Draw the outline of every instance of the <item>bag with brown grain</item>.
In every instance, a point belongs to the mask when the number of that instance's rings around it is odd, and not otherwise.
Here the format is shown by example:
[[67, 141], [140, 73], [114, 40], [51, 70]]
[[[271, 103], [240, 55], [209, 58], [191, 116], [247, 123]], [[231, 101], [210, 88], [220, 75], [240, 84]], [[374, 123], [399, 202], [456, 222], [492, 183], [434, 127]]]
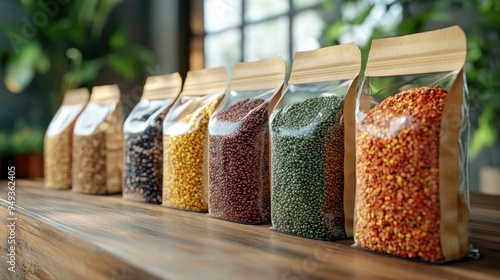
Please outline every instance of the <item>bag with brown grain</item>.
[[296, 53], [287, 89], [274, 109], [270, 119], [271, 141], [271, 175], [272, 188], [271, 201], [272, 225], [275, 230], [304, 237], [325, 240], [334, 240], [352, 237], [354, 201], [354, 115], [356, 87], [361, 66], [361, 54], [359, 49], [354, 43], [350, 43], [316, 50]]
[[466, 57], [466, 40], [464, 32], [458, 26], [438, 30], [394, 38], [374, 40], [369, 54], [364, 80], [359, 90], [356, 114], [356, 169], [355, 244], [363, 248], [404, 258], [415, 258], [431, 262], [442, 262], [460, 259], [468, 254], [468, 180], [466, 171], [468, 150], [468, 107], [466, 101], [467, 91], [463, 69]]
[[269, 222], [271, 217], [270, 200], [269, 155], [269, 114], [273, 106], [280, 97], [285, 75], [285, 64], [281, 57], [251, 62], [236, 63], [233, 73], [229, 90], [221, 104], [210, 120], [209, 125], [209, 216], [240, 223], [257, 224]]
[[117, 85], [106, 85], [93, 87], [89, 103], [79, 117], [75, 125], [74, 131], [73, 154], [73, 191], [94, 194], [107, 194], [120, 193], [121, 191], [123, 143], [122, 138], [122, 122], [120, 116], [119, 107], [120, 91]]
[[141, 99], [126, 119], [124, 125], [124, 150], [123, 197], [126, 199], [156, 204], [160, 204], [162, 200], [163, 153], [162, 128], [163, 121], [170, 108], [178, 96], [182, 86], [182, 79], [178, 73], [148, 77], [146, 81]]
[[163, 123], [163, 141], [164, 153], [162, 206], [193, 211], [208, 211], [208, 123], [210, 118], [222, 99], [227, 87], [227, 73], [224, 67], [214, 68], [188, 72], [183, 90], [169, 111]]
[[61, 189], [66, 189], [71, 188], [72, 181], [71, 178], [72, 156], [73, 130], [77, 119], [79, 115], [85, 107], [89, 98], [89, 91], [85, 88], [79, 88], [66, 92], [61, 106], [56, 113], [47, 129], [44, 141], [44, 161], [45, 186], [50, 188]]

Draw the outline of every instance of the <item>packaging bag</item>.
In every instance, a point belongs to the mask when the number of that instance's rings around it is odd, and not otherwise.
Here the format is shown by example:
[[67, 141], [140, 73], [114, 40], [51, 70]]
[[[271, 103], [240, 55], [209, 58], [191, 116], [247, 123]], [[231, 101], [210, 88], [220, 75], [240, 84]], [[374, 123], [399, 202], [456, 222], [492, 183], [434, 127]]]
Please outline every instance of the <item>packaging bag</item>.
[[85, 88], [79, 88], [66, 92], [61, 106], [56, 113], [48, 127], [45, 135], [44, 144], [44, 168], [45, 186], [50, 188], [61, 189], [66, 189], [71, 188], [72, 144], [73, 144], [73, 132], [74, 126], [79, 115], [85, 107], [89, 99], [89, 91]]
[[224, 67], [214, 68], [188, 72], [183, 90], [169, 111], [163, 123], [164, 164], [162, 205], [173, 208], [195, 211], [207, 211], [208, 207], [208, 121], [222, 99], [227, 87], [227, 73]]
[[117, 85], [93, 86], [90, 102], [78, 118], [74, 128], [73, 157], [73, 191], [94, 194], [106, 194], [121, 193], [123, 143], [122, 136], [122, 122], [120, 118], [119, 109], [120, 90]]
[[182, 83], [182, 79], [178, 72], [171, 74], [148, 77], [146, 81], [141, 99], [131, 112], [125, 121], [123, 130], [124, 134], [124, 150], [123, 197], [126, 199], [156, 204], [160, 204], [162, 200], [163, 152], [163, 126], [162, 128], [163, 121], [169, 109], [181, 91]]
[[356, 114], [356, 177], [357, 181], [356, 200], [355, 244], [363, 248], [404, 258], [416, 258], [431, 262], [439, 262], [455, 260], [465, 256], [468, 248], [468, 185], [466, 175], [468, 137], [468, 109], [466, 101], [466, 89], [463, 69], [466, 57], [466, 40], [464, 32], [458, 26], [406, 36], [377, 40], [373, 41], [366, 68], [365, 77], [358, 94]]
[[230, 84], [230, 89], [226, 94], [223, 101], [211, 118], [209, 124], [209, 216], [240, 223], [257, 224], [270, 222], [270, 190], [269, 167], [269, 114], [271, 110], [271, 105], [275, 104], [280, 97], [285, 75], [285, 65], [281, 56], [273, 59], [241, 63], [236, 63]]
[[352, 236], [354, 203], [354, 114], [356, 87], [361, 65], [361, 57], [359, 48], [355, 44], [351, 43], [316, 50], [296, 53], [287, 90], [271, 114], [272, 193], [271, 197], [272, 225], [275, 230], [314, 239], [331, 240], [346, 238]]

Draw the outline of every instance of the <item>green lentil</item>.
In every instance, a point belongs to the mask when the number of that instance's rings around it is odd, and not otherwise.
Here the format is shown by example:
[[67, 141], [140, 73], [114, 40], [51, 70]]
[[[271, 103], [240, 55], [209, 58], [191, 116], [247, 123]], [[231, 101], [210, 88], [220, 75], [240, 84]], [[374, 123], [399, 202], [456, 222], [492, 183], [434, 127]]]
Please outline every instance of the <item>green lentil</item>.
[[277, 111], [271, 124], [272, 140], [272, 191], [271, 206], [273, 228], [279, 231], [311, 238], [328, 240], [346, 238], [344, 225], [343, 194], [344, 181], [343, 174], [343, 157], [344, 153], [343, 138], [343, 124], [341, 120], [343, 104], [343, 98], [336, 96], [310, 98], [302, 102], [293, 104]]

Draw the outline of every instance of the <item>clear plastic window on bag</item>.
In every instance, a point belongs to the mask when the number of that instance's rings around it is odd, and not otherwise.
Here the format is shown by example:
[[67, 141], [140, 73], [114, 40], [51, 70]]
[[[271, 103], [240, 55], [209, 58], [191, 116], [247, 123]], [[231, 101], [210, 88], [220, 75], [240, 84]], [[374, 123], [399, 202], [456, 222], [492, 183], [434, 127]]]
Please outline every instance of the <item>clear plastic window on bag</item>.
[[124, 149], [123, 196], [125, 199], [156, 204], [161, 204], [162, 200], [163, 158], [163, 122], [169, 110], [177, 98], [182, 86], [182, 79], [178, 73], [171, 73], [171, 74], [152, 76], [148, 77], [144, 86], [143, 94], [141, 98], [127, 118], [124, 124]]
[[[468, 114], [467, 93], [464, 70], [466, 55], [466, 34], [457, 26], [405, 36], [373, 40], [365, 72], [365, 77], [357, 97], [356, 120], [356, 168], [355, 245], [372, 251], [384, 253], [399, 257], [439, 263], [460, 259], [468, 255], [469, 248], [468, 233], [468, 180], [466, 171], [468, 147]], [[472, 258], [478, 255], [477, 250], [470, 250]]]
[[275, 230], [311, 238], [328, 240], [345, 238], [343, 194], [344, 184], [344, 136], [343, 109], [345, 96], [353, 81], [349, 80], [300, 84], [292, 85], [275, 108], [271, 117], [272, 171], [272, 223]]
[[163, 164], [163, 140], [162, 123], [174, 99], [164, 99], [156, 100], [142, 99], [134, 108], [127, 119], [124, 124], [124, 142], [125, 146], [124, 153], [124, 181], [123, 194], [124, 198], [132, 200], [157, 204], [161, 204], [162, 190]]
[[220, 102], [223, 96], [222, 92], [213, 94], [197, 95], [185, 95], [181, 94], [168, 113], [163, 124], [164, 165], [163, 188], [163, 206], [194, 211], [208, 211], [208, 205], [208, 127], [208, 121]]
[[[442, 128], [451, 124], [442, 121], [447, 97], [452, 86], [461, 72], [457, 70], [452, 72], [397, 76], [391, 77], [373, 77], [367, 78], [358, 99], [356, 132], [357, 160], [356, 239], [358, 245], [374, 251], [380, 251], [406, 258], [420, 258], [427, 261], [438, 262], [445, 259], [441, 248], [440, 195], [440, 148]], [[461, 122], [460, 131], [464, 142], [460, 141], [460, 179], [458, 187], [459, 193], [458, 211], [467, 211], [468, 203], [468, 186], [464, 166], [467, 155], [468, 131], [467, 106], [449, 107], [448, 114], [458, 115]], [[466, 104], [465, 94], [462, 101]]]
[[209, 216], [240, 223], [255, 224], [266, 223], [270, 221], [270, 191], [269, 168], [269, 127], [268, 112], [271, 101], [280, 88], [269, 89], [240, 91], [231, 91], [227, 94], [225, 99], [211, 118], [209, 126], [209, 144], [210, 150], [209, 161], [210, 179]]
[[71, 179], [72, 153], [73, 131], [77, 118], [84, 108], [88, 100], [89, 94], [87, 89], [77, 89], [66, 93], [62, 106], [58, 109], [49, 126], [45, 135], [44, 146], [44, 163], [45, 187], [61, 189], [71, 188], [72, 181]]
[[[118, 106], [119, 92], [118, 87], [108, 86], [103, 86], [94, 88], [90, 102], [81, 114], [76, 122], [74, 131], [73, 156], [73, 190], [79, 192], [94, 194], [108, 194], [121, 192], [122, 148], [122, 125], [119, 117]], [[100, 100], [99, 95], [107, 97], [108, 93], [112, 96], [106, 100]]]

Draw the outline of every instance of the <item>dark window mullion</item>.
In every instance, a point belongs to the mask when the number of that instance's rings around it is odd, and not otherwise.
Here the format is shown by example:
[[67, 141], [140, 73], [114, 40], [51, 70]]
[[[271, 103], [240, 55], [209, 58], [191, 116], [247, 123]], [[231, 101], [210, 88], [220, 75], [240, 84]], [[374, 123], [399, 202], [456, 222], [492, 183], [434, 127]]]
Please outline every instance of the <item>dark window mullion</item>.
[[208, 32], [204, 31], [204, 35], [212, 35], [222, 33], [229, 30], [235, 29], [242, 28], [242, 25], [248, 26], [249, 25], [253, 25], [277, 19], [283, 16], [286, 16], [291, 17], [304, 11], [317, 10], [321, 8], [320, 4], [315, 5], [296, 9], [292, 8], [287, 12], [282, 13], [266, 17], [258, 20], [250, 21], [245, 21], [244, 18], [244, 3], [250, 0], [246, 0], [244, 1], [243, 2], [243, 6], [241, 14], [242, 19], [242, 23], [240, 25], [236, 25], [231, 27], [227, 27], [220, 30]]
[[246, 26], [245, 15], [246, 4], [247, 0], [243, 0], [242, 2], [241, 17], [241, 24], [239, 28], [240, 28], [241, 38], [240, 44], [241, 50], [240, 61], [244, 62], [245, 54], [245, 30]]
[[289, 51], [289, 56], [288, 58], [291, 63], [293, 60], [293, 25], [295, 13], [294, 12], [293, 0], [289, 0], [289, 8], [288, 12], [289, 22], [289, 27], [288, 31], [289, 37], [289, 45], [288, 43]]

